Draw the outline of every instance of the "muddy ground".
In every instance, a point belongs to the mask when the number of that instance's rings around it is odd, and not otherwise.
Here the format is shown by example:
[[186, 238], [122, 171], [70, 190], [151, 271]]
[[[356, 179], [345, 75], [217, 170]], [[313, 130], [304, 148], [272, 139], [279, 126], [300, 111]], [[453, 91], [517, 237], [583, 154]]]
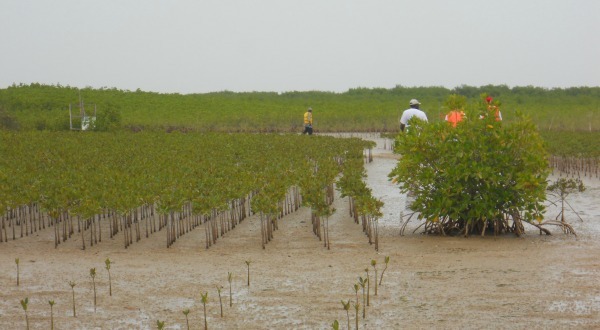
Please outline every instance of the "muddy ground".
[[[159, 232], [124, 249], [120, 235], [82, 251], [80, 237], [76, 236], [55, 249], [52, 230], [41, 231], [32, 236], [0, 244], [0, 329], [26, 329], [25, 315], [19, 300], [29, 297], [28, 315], [31, 329], [50, 329], [50, 300], [54, 300], [54, 323], [56, 329], [156, 329], [156, 320], [165, 321], [165, 329], [187, 329], [184, 309], [189, 309], [190, 329], [201, 329], [205, 325], [200, 293], [208, 292], [207, 321], [209, 329], [328, 329], [335, 319], [340, 321], [340, 329], [347, 329], [347, 317], [340, 300], [356, 300], [354, 286], [368, 269], [372, 284], [365, 318], [359, 315], [359, 329], [402, 329], [425, 328], [454, 329], [509, 328], [520, 329], [543, 328], [600, 328], [600, 179], [586, 180], [588, 191], [571, 195], [572, 206], [580, 212], [583, 222], [570, 212], [566, 216], [577, 232], [577, 237], [564, 235], [559, 228], [551, 228], [553, 236], [540, 236], [537, 229], [530, 227], [525, 237], [429, 237], [413, 231], [420, 223], [410, 222], [405, 236], [399, 236], [400, 217], [405, 207], [405, 197], [386, 178], [396, 161], [389, 148], [389, 141], [367, 136], [378, 141], [373, 163], [367, 165], [368, 181], [376, 196], [385, 202], [384, 215], [380, 222], [381, 232], [379, 252], [367, 242], [367, 238], [349, 216], [347, 199], [338, 197], [335, 202], [336, 213], [329, 219], [331, 247], [329, 251], [311, 231], [310, 210], [304, 208], [282, 219], [272, 241], [262, 250], [258, 216], [246, 219], [209, 249], [205, 249], [205, 231], [201, 226], [182, 237], [167, 250], [165, 232]], [[385, 255], [391, 258], [376, 296], [371, 260], [376, 260], [379, 276], [383, 270]], [[96, 267], [97, 308], [94, 312], [92, 281], [89, 272]], [[111, 269], [113, 295], [109, 296], [108, 277], [104, 262], [107, 257], [113, 262]], [[74, 281], [77, 318], [73, 317], [70, 281]], [[16, 286], [16, 257], [20, 259], [20, 285]], [[230, 308], [228, 272], [232, 272], [232, 304]], [[216, 286], [222, 286], [223, 318]], [[352, 329], [355, 325], [355, 313], [352, 307], [349, 314]], [[551, 207], [546, 216], [553, 219], [558, 211]], [[248, 286], [246, 261], [250, 261], [250, 286]]]

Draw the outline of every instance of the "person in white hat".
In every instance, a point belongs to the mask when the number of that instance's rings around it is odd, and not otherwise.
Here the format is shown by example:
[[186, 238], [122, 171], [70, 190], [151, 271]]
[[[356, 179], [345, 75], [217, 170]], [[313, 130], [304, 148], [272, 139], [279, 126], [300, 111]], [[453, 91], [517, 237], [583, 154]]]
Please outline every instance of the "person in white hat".
[[420, 119], [426, 122], [428, 121], [427, 117], [425, 113], [419, 109], [420, 103], [417, 99], [411, 99], [409, 103], [410, 108], [404, 111], [401, 117], [400, 122], [400, 128], [404, 133], [404, 131], [407, 126], [408, 121], [413, 117], [415, 116]]

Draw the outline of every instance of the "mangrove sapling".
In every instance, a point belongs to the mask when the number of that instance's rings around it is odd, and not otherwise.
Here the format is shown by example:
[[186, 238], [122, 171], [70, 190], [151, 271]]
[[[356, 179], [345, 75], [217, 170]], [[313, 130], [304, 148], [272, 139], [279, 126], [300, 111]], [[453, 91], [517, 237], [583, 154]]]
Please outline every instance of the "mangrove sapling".
[[109, 285], [109, 296], [112, 296], [112, 290], [111, 275], [110, 270], [111, 266], [111, 262], [109, 258], [108, 257], [105, 261], [105, 267], [108, 273]]
[[367, 291], [366, 306], [370, 306], [370, 283], [369, 268], [367, 268], [369, 267], [365, 268], [366, 274], [367, 287]]
[[203, 304], [204, 314], [204, 329], [206, 330], [208, 329], [207, 324], [207, 318], [206, 305], [208, 301], [208, 292], [205, 292], [203, 295], [201, 292], [201, 300]]
[[27, 309], [28, 305], [28, 297], [24, 298], [26, 299], [20, 301], [22, 307], [25, 313], [26, 323], [26, 329], [29, 330], [29, 325]]
[[245, 262], [247, 266], [247, 286], [250, 286], [250, 268], [251, 260], [246, 260]]
[[356, 296], [356, 304], [360, 303], [359, 302], [359, 297], [358, 293], [360, 286], [359, 284], [354, 284], [354, 288], [353, 286]]
[[363, 319], [366, 318], [366, 295], [365, 288], [367, 284], [368, 280], [361, 277], [359, 277], [359, 284], [362, 289], [362, 295], [363, 299], [362, 304], [363, 302]]
[[186, 321], [187, 330], [189, 330], [190, 329], [189, 324], [189, 322], [188, 315], [190, 311], [189, 309], [185, 309], [184, 311], [183, 309], [183, 314], [185, 315]]
[[332, 329], [337, 330], [339, 330], [339, 324], [338, 320], [334, 320], [334, 321], [332, 325]]
[[76, 317], [75, 297], [74, 286], [77, 284], [73, 281], [69, 281], [69, 285], [71, 286], [72, 290], [72, 297], [73, 313], [73, 317]]
[[350, 299], [346, 302], [343, 300], [341, 300], [343, 307], [347, 314], [347, 320], [348, 330], [350, 330], [350, 323], [349, 312], [351, 304], [351, 300]]
[[375, 289], [374, 295], [377, 296], [378, 292], [378, 286], [377, 275], [376, 260], [374, 259], [372, 260], [371, 261], [371, 265], [374, 269], [374, 273], [375, 273], [374, 277], [375, 281], [375, 286], [374, 291]]
[[561, 203], [560, 208], [561, 210], [556, 218], [557, 221], [559, 216], [562, 223], [565, 223], [565, 204], [567, 204], [570, 208], [578, 217], [582, 221], [583, 221], [579, 215], [566, 199], [568, 195], [574, 192], [582, 192], [586, 189], [583, 183], [580, 178], [574, 179], [560, 178], [546, 188], [555, 196], [559, 199], [550, 203], [556, 205], [557, 201]]
[[51, 330], [54, 330], [53, 315], [53, 306], [55, 302], [53, 301], [55, 300], [50, 300], [48, 301], [51, 308]]
[[94, 304], [94, 312], [96, 312], [97, 299], [96, 292], [95, 280], [96, 272], [96, 268], [91, 268], [90, 271], [90, 275], [92, 279], [93, 285]]
[[386, 272], [384, 271], [388, 268], [389, 260], [390, 262], [390, 258], [391, 257], [387, 256], [385, 258], [385, 267], [381, 274], [379, 282], [379, 285], [381, 285], [384, 273]]
[[355, 329], [358, 330], [359, 328], [359, 317], [360, 303], [356, 302], [358, 303], [353, 304], [354, 306], [356, 318], [355, 316]]
[[157, 329], [159, 330], [163, 330], [165, 325], [165, 322], [163, 321], [157, 320]]
[[17, 272], [17, 278], [16, 276], [17, 286], [21, 285], [20, 284], [20, 275], [19, 262], [19, 258], [16, 258], [15, 260]]
[[216, 287], [218, 294], [220, 306], [220, 313], [221, 319], [223, 316], [223, 308], [222, 301], [221, 292], [223, 288], [223, 286], [217, 285]]
[[228, 272], [229, 291], [229, 306], [232, 307], [232, 282], [233, 276], [231, 272]]

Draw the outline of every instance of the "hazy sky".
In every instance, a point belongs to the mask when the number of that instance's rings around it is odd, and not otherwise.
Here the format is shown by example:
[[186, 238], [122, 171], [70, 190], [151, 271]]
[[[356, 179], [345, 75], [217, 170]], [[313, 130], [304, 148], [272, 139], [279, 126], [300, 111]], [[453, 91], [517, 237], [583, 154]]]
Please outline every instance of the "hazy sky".
[[505, 84], [511, 87], [530, 85], [545, 87], [600, 86], [600, 1], [595, 0], [335, 0], [64, 0], [0, 0], [0, 89], [14, 84], [34, 82], [96, 88], [103, 87], [171, 93], [201, 93], [215, 91], [297, 91], [316, 90], [342, 92], [355, 87], [442, 86]]

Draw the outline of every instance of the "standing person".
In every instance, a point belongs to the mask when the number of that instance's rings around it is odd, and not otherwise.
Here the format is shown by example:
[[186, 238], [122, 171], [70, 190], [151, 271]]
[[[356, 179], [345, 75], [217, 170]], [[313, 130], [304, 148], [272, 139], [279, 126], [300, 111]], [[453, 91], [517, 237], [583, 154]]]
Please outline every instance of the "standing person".
[[312, 135], [313, 131], [312, 125], [313, 125], [312, 109], [310, 106], [305, 113], [304, 116], [304, 130], [302, 134], [304, 134], [308, 133], [308, 135]]
[[447, 100], [444, 102], [444, 106], [452, 110], [445, 116], [445, 120], [453, 126], [451, 127], [456, 127], [458, 123], [462, 121], [466, 118], [465, 114], [463, 110], [466, 104], [466, 97], [461, 95], [453, 94], [448, 96]]
[[410, 108], [404, 111], [401, 117], [400, 122], [400, 127], [401, 131], [405, 131], [404, 130], [407, 126], [407, 124], [410, 119], [415, 116], [420, 119], [426, 122], [428, 121], [427, 117], [425, 113], [419, 109], [420, 103], [417, 99], [411, 99], [409, 103]]
[[[499, 102], [493, 102], [493, 98], [490, 96], [486, 96], [485, 100], [487, 104], [488, 113], [493, 113], [496, 121], [502, 121], [502, 116], [499, 107]], [[484, 115], [480, 116], [481, 119], [485, 117]]]

